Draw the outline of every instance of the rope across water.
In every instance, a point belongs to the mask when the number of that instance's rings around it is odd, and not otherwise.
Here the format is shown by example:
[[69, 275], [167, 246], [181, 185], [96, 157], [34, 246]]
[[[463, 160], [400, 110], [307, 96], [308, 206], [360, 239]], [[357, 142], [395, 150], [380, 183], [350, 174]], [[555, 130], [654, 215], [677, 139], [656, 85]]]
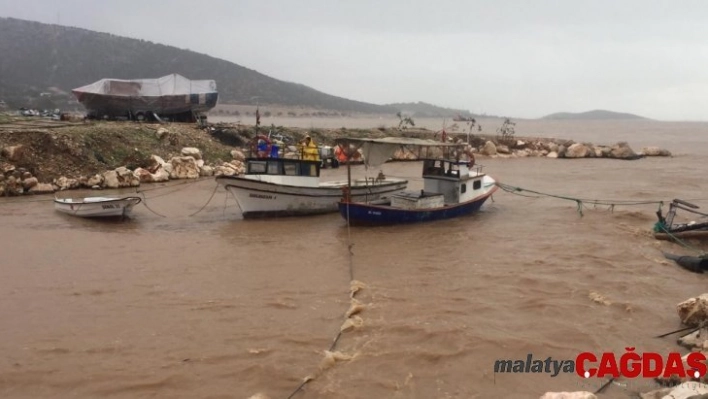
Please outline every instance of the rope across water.
[[[643, 201], [629, 200], [611, 200], [595, 199], [579, 198], [563, 195], [552, 194], [523, 188], [498, 182], [494, 183], [504, 191], [512, 194], [525, 197], [536, 198], [547, 197], [561, 199], [575, 202], [577, 205], [577, 210], [581, 217], [583, 216], [583, 206], [587, 204], [608, 206], [610, 211], [614, 210], [615, 206], [627, 206], [650, 205], [657, 204], [660, 212], [666, 201], [662, 200], [647, 200]], [[654, 232], [666, 233], [672, 240], [688, 249], [705, 255], [705, 252], [694, 247], [668, 231], [667, 226], [658, 221], [654, 226]], [[708, 199], [689, 199], [688, 201], [697, 202], [704, 201], [708, 201]]]
[[[347, 236], [348, 244], [347, 242], [349, 257], [349, 267], [350, 285], [351, 292], [350, 297], [354, 303], [357, 291], [358, 293], [361, 288], [355, 287], [353, 258], [354, 256], [352, 249], [354, 245], [351, 239], [351, 228], [349, 214], [349, 203], [347, 202]], [[291, 399], [299, 392], [310, 382], [315, 378], [307, 376], [303, 381], [286, 399]], [[345, 330], [344, 328], [340, 328], [331, 345], [328, 350], [328, 352], [332, 352], [336, 347]], [[353, 315], [350, 309], [345, 315], [345, 324], [347, 319]]]

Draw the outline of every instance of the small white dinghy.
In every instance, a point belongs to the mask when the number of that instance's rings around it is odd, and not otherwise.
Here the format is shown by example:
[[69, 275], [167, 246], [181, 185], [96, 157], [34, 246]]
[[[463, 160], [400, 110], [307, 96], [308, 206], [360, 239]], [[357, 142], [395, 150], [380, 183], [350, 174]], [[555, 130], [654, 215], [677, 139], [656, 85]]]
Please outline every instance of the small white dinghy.
[[64, 213], [75, 216], [88, 218], [125, 217], [130, 214], [134, 206], [141, 202], [141, 198], [137, 197], [125, 197], [121, 198], [101, 197], [87, 197], [83, 198], [55, 198], [54, 202], [55, 210]]

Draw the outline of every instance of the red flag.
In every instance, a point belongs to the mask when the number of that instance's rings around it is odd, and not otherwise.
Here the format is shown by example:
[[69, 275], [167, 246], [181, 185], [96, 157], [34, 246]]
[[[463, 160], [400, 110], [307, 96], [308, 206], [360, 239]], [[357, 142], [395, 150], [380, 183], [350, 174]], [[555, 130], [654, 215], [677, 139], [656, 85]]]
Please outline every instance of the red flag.
[[257, 107], [256, 114], [256, 124], [259, 125], [260, 125], [260, 115], [259, 110]]

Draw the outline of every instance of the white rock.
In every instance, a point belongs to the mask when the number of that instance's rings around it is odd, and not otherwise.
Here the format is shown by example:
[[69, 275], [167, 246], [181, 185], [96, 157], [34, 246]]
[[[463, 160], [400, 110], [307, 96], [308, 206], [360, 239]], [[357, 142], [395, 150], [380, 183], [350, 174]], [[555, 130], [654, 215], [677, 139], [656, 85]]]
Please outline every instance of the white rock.
[[672, 389], [670, 393], [661, 399], [687, 399], [694, 396], [703, 395], [708, 394], [708, 385], [702, 383], [694, 382], [686, 382], [679, 385]]
[[200, 159], [199, 159], [195, 161], [197, 162], [196, 163], [199, 168], [200, 168], [205, 165], [205, 164], [204, 160]]
[[496, 149], [497, 153], [504, 154], [510, 154], [511, 152], [507, 145], [500, 144], [496, 146]]
[[64, 176], [62, 176], [57, 179], [54, 179], [53, 184], [61, 191], [78, 188], [80, 185], [79, 181], [76, 179], [71, 179]]
[[29, 193], [36, 194], [38, 194], [53, 193], [55, 190], [53, 185], [48, 183], [38, 183], [38, 184], [34, 186], [29, 189]]
[[100, 186], [103, 182], [103, 176], [99, 174], [97, 174], [87, 179], [86, 185], [90, 187], [96, 186], [96, 185]]
[[495, 144], [491, 141], [487, 141], [484, 145], [482, 149], [480, 151], [481, 154], [485, 155], [489, 155], [489, 156], [498, 154], [497, 153], [497, 148]]
[[23, 145], [17, 145], [13, 146], [9, 146], [2, 149], [1, 154], [7, 159], [12, 162], [16, 162], [21, 160], [24, 153], [24, 149], [25, 149]]
[[583, 144], [579, 143], [575, 143], [567, 148], [565, 154], [565, 158], [583, 158], [587, 157], [590, 153], [590, 149]]
[[611, 147], [608, 157], [617, 159], [634, 160], [641, 157], [633, 151], [629, 145], [625, 142], [619, 142]]
[[558, 153], [554, 151], [551, 152], [546, 155], [547, 158], [558, 158]]
[[164, 163], [166, 164], [162, 165], [162, 169], [166, 172], [167, 172], [168, 176], [172, 175], [173, 167], [171, 163]]
[[692, 298], [678, 304], [677, 309], [678, 315], [683, 324], [690, 326], [697, 326], [702, 322], [708, 320], [708, 294], [701, 294], [700, 296]]
[[192, 157], [196, 160], [202, 159], [202, 155], [201, 151], [197, 148], [193, 147], [186, 147], [181, 149], [181, 154], [184, 158], [185, 157], [191, 156]]
[[181, 157], [174, 157], [169, 161], [172, 166], [172, 170], [169, 174], [169, 177], [173, 179], [197, 179], [200, 175], [200, 168], [197, 166], [196, 159], [191, 156], [185, 156]]
[[206, 165], [202, 165], [200, 169], [200, 176], [206, 177], [207, 176], [213, 176], [214, 174], [214, 168], [210, 166]]
[[232, 150], [231, 153], [232, 159], [242, 161], [242, 162], [245, 161], [245, 157], [242, 151], [238, 150], [234, 149], [236, 150]]
[[163, 127], [161, 127], [156, 131], [156, 135], [159, 140], [160, 140], [165, 137], [169, 134], [169, 130]]
[[167, 163], [162, 158], [156, 155], [151, 155], [150, 160], [150, 165], [146, 169], [152, 173], [155, 173], [160, 167], [164, 167]]
[[137, 168], [132, 174], [139, 179], [140, 183], [164, 182], [169, 180], [169, 175], [163, 168], [159, 168], [155, 173], [150, 173], [150, 171], [142, 168]]
[[33, 187], [37, 186], [39, 183], [37, 178], [35, 177], [30, 177], [23, 180], [22, 183], [24, 189], [27, 190], [31, 189]]
[[117, 174], [117, 178], [119, 183], [119, 187], [136, 187], [140, 185], [140, 180], [134, 175], [132, 171], [125, 167], [120, 167], [115, 170]]
[[649, 146], [651, 147], [644, 147], [641, 152], [643, 154], [646, 156], [671, 156], [671, 154], [668, 150], [659, 148], [660, 147], [653, 146]]
[[118, 175], [115, 170], [111, 171], [107, 171], [102, 174], [103, 180], [102, 186], [106, 188], [118, 188], [120, 187], [118, 179]]

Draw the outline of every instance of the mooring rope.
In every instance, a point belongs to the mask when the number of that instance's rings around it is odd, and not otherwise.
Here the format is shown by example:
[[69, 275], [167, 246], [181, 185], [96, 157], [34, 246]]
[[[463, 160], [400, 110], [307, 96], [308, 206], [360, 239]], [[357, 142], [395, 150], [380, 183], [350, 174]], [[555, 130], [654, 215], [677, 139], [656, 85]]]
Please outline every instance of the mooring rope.
[[[496, 185], [504, 191], [514, 194], [524, 196], [540, 198], [541, 197], [549, 197], [573, 201], [580, 205], [584, 204], [605, 205], [614, 207], [619, 205], [623, 206], [656, 204], [663, 205], [665, 201], [661, 200], [649, 200], [645, 201], [625, 200], [607, 200], [595, 199], [579, 198], [562, 195], [551, 194], [523, 188], [502, 183], [496, 181]], [[535, 196], [520, 194], [524, 192], [535, 194]]]
[[[347, 219], [346, 217], [348, 242], [349, 262], [350, 288], [351, 290], [350, 299], [353, 300], [361, 288], [354, 289], [354, 267], [353, 260], [354, 254], [352, 250], [354, 245], [351, 239], [351, 229], [349, 209], [349, 202], [347, 198], [346, 209], [347, 207]], [[303, 381], [286, 399], [291, 399], [299, 392], [310, 382], [315, 378], [308, 376]], [[328, 352], [332, 352], [336, 347], [346, 329], [341, 327], [333, 340], [331, 345], [328, 350]], [[345, 313], [345, 322], [355, 313], [351, 313], [351, 306], [350, 310]]]
[[206, 206], [210, 203], [214, 196], [219, 186], [220, 185], [216, 184], [212, 193], [208, 200], [199, 210], [194, 213], [189, 215], [189, 217], [191, 217], [201, 212], [202, 210], [206, 208]]
[[[577, 210], [581, 217], [583, 216], [583, 210], [584, 204], [602, 205], [609, 206], [608, 210], [614, 211], [615, 206], [622, 206], [645, 205], [658, 204], [660, 212], [665, 202], [661, 200], [648, 200], [644, 201], [626, 200], [607, 200], [579, 198], [563, 195], [550, 194], [497, 182], [495, 184], [504, 191], [513, 194], [521, 196], [534, 198], [549, 197], [572, 201], [576, 202], [577, 206]], [[689, 249], [697, 252], [704, 256], [706, 252], [692, 246], [670, 232], [662, 222], [657, 222], [654, 226], [654, 231], [665, 233], [677, 243]], [[696, 202], [706, 200], [704, 199], [691, 199], [685, 201], [691, 201]], [[522, 194], [525, 192], [533, 194], [534, 195]]]
[[160, 217], [166, 218], [166, 216], [159, 213], [155, 211], [151, 208], [149, 206], [147, 203], [147, 198], [146, 198], [144, 193], [142, 192], [137, 192], [137, 191], [135, 192], [142, 196], [143, 201], [142, 202], [145, 207], [151, 212]]

